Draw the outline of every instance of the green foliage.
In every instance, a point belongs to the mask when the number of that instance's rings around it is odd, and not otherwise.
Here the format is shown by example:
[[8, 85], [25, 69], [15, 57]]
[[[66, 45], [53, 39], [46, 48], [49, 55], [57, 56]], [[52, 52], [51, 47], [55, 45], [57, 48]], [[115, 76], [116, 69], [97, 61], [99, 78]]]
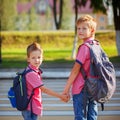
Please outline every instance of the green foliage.
[[[33, 2], [30, 0], [12, 0], [12, 3], [11, 0], [0, 0], [0, 19], [2, 30], [6, 31], [9, 30], [25, 30], [23, 31], [32, 30], [52, 30], [54, 25], [52, 25], [54, 20], [53, 19], [53, 13], [52, 9], [48, 6], [47, 11], [46, 9], [46, 14], [43, 16], [39, 14], [36, 14], [35, 7], [36, 6], [32, 6], [32, 7], [29, 12], [22, 13], [18, 14], [17, 11], [16, 7], [17, 3], [20, 3], [25, 4], [29, 2]], [[71, 15], [74, 15], [72, 9], [73, 9], [71, 4], [72, 3], [67, 0], [63, 0], [63, 10], [62, 25], [60, 29], [65, 30], [72, 29], [73, 31], [74, 27], [74, 23], [72, 21], [73, 16]], [[91, 7], [93, 7], [96, 12], [101, 11], [104, 13], [107, 11], [103, 5], [103, 0], [91, 0]], [[85, 5], [88, 0], [78, 0], [78, 4], [80, 7]]]
[[[71, 57], [73, 45], [74, 36], [74, 32], [72, 31], [58, 31], [56, 32], [50, 31], [48, 32], [2, 32], [2, 61], [3, 61], [1, 65], [0, 66], [1, 68], [10, 67], [25, 67], [27, 63], [26, 62], [26, 49], [28, 45], [35, 41], [37, 41], [42, 47], [44, 51], [44, 62], [50, 63], [51, 62], [56, 64], [60, 64], [62, 62], [66, 63], [70, 62], [69, 63], [73, 62], [73, 60]], [[115, 38], [115, 32], [97, 32], [96, 35], [96, 39], [99, 40], [103, 48], [113, 62], [119, 62], [119, 57], [116, 58], [117, 54]], [[81, 40], [79, 40], [78, 43], [79, 46], [81, 44]]]
[[106, 9], [104, 5], [103, 4], [103, 0], [91, 0], [91, 7], [93, 7], [95, 12], [101, 12], [106, 13]]
[[[22, 32], [17, 32], [18, 31], [14, 32], [3, 32], [1, 33], [2, 37], [2, 48], [13, 48], [11, 47], [18, 48], [25, 47], [29, 44], [35, 41], [36, 41], [45, 49], [49, 49], [64, 48], [62, 49], [67, 48], [65, 49], [70, 48], [71, 48], [73, 41], [74, 36], [74, 32], [72, 30], [71, 32], [67, 31], [59, 31], [55, 32], [53, 31], [49, 32], [51, 31], [41, 32], [24, 32], [26, 31]], [[67, 43], [70, 43], [68, 46]], [[7, 43], [7, 47], [6, 45]]]
[[[104, 5], [103, 4], [103, 0], [91, 0], [91, 4], [90, 7], [94, 9], [94, 12], [101, 12], [106, 13], [106, 9]], [[77, 0], [77, 3], [79, 7], [84, 6], [85, 6], [88, 1], [89, 0]]]
[[29, 18], [28, 14], [24, 13], [20, 14], [18, 17], [17, 15], [16, 26], [16, 30], [21, 30], [19, 31], [25, 30], [29, 30], [28, 27], [29, 29], [28, 23], [29, 25], [29, 19], [27, 18]]
[[[70, 8], [71, 3], [69, 1], [65, 0], [63, 2], [63, 11], [62, 24], [61, 29], [63, 30], [67, 30], [71, 28], [71, 20], [70, 22], [71, 16], [71, 6]], [[67, 13], [67, 14], [66, 15], [66, 13]]]
[[1, 30], [15, 30], [15, 22], [17, 13], [16, 12], [16, 6], [15, 6], [17, 2], [17, 0], [12, 0], [12, 3], [11, 0], [1, 0], [0, 9], [0, 11], [1, 15], [0, 13], [1, 25]]
[[35, 12], [35, 7], [33, 7], [30, 11], [29, 15], [29, 19], [28, 28], [30, 30], [39, 30], [40, 27], [37, 23], [37, 15], [35, 14], [36, 10]]

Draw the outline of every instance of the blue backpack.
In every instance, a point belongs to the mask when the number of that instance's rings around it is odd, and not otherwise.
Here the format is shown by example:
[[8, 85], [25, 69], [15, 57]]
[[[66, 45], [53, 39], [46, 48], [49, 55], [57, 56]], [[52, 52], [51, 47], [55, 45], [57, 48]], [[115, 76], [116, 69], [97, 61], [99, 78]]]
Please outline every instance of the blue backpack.
[[10, 88], [8, 92], [8, 97], [12, 106], [13, 107], [18, 109], [16, 110], [18, 110], [22, 111], [26, 109], [28, 105], [31, 100], [31, 99], [34, 94], [35, 87], [34, 89], [33, 89], [31, 94], [29, 98], [28, 99], [27, 91], [26, 82], [25, 75], [28, 73], [33, 71], [32, 69], [28, 69], [27, 71], [26, 68], [23, 72], [19, 73], [16, 74], [18, 75], [14, 78], [13, 83], [13, 87]]
[[[85, 80], [84, 91], [84, 102], [85, 106], [86, 104], [87, 99], [92, 100], [90, 101], [94, 100], [101, 104], [102, 110], [104, 110], [104, 103], [109, 101], [110, 99], [113, 95], [115, 91], [116, 87], [116, 81], [115, 70], [113, 64], [110, 62], [108, 57], [101, 47], [98, 41], [94, 40], [94, 41], [90, 43], [91, 42], [84, 43], [84, 45], [85, 45], [89, 48], [90, 52], [90, 75], [87, 76], [87, 75], [82, 66], [81, 68], [81, 72]], [[86, 109], [86, 106], [85, 107]], [[86, 110], [85, 111], [86, 113]]]

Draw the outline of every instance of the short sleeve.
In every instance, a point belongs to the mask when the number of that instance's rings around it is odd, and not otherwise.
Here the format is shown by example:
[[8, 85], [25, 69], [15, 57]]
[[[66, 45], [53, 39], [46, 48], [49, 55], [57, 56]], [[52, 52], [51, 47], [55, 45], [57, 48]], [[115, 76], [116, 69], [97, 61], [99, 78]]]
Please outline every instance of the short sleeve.
[[85, 60], [88, 60], [90, 58], [90, 54], [89, 49], [86, 45], [81, 45], [78, 50], [78, 52], [76, 58], [76, 62], [77, 62], [82, 65], [83, 64], [87, 61]]
[[34, 88], [38, 87], [42, 85], [43, 85], [43, 83], [40, 75], [36, 72], [31, 72], [27, 74], [26, 77], [28, 83]]

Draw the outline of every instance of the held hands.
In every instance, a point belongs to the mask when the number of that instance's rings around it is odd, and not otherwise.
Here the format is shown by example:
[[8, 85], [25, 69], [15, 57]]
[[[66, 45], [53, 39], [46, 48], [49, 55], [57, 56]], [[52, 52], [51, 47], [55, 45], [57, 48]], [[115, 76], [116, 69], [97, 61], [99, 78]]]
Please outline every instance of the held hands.
[[70, 99], [70, 95], [68, 94], [63, 93], [61, 96], [61, 101], [66, 102], [68, 102]]
[[67, 102], [70, 100], [69, 87], [65, 87], [65, 88], [62, 93], [60, 99], [62, 100], [60, 101]]

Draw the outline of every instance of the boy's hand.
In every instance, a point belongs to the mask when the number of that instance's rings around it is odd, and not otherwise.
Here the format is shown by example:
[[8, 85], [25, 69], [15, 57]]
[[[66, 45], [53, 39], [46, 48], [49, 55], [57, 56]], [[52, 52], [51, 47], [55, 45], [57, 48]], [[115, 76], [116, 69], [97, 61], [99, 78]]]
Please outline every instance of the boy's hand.
[[64, 102], [68, 102], [70, 98], [70, 95], [64, 94], [61, 95], [61, 100]]

